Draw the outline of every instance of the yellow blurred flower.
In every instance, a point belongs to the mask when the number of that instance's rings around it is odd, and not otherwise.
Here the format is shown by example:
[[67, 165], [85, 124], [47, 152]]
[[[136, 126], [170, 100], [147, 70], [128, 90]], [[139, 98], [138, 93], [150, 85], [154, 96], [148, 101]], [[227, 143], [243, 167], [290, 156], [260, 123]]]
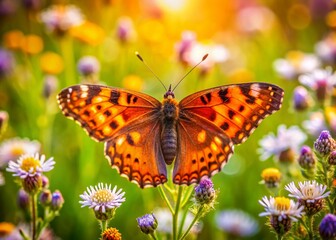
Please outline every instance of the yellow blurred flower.
[[15, 229], [15, 225], [11, 224], [13, 223], [4, 222], [0, 222], [0, 236], [1, 238], [5, 237], [4, 238], [10, 234], [11, 234], [14, 229]]
[[160, 21], [152, 19], [150, 20], [146, 20], [142, 22], [139, 26], [139, 35], [144, 39], [150, 42], [157, 43], [158, 43], [165, 40], [166, 36], [165, 31], [163, 24]]
[[47, 52], [43, 54], [40, 59], [40, 64], [42, 71], [48, 74], [53, 74], [51, 75], [59, 74], [63, 69], [64, 68], [63, 61], [60, 55], [57, 54], [52, 52]]
[[303, 29], [307, 27], [311, 22], [311, 16], [310, 11], [306, 5], [304, 4], [295, 4], [291, 6], [287, 14], [287, 16], [288, 22], [291, 27], [295, 29]]
[[40, 53], [43, 49], [43, 42], [42, 38], [36, 35], [32, 34], [21, 37], [20, 46], [22, 51], [28, 54], [36, 54]]
[[326, 21], [327, 25], [329, 25], [331, 27], [335, 28], [336, 26], [336, 10], [330, 12], [329, 13], [326, 17]]
[[87, 44], [94, 45], [94, 46], [100, 44], [103, 40], [105, 36], [104, 30], [101, 27], [94, 23], [87, 21], [86, 20], [83, 24], [76, 26], [72, 28], [70, 34], [77, 39]]
[[238, 69], [233, 70], [229, 76], [230, 82], [250, 82], [255, 80], [255, 78], [254, 73], [248, 70], [249, 69], [240, 68]]
[[21, 42], [24, 35], [21, 31], [17, 30], [13, 30], [4, 34], [4, 46], [9, 49], [16, 50], [20, 49], [21, 47]]
[[141, 91], [143, 86], [143, 81], [139, 76], [131, 74], [131, 75], [126, 76], [122, 81], [123, 87], [125, 87], [127, 89], [137, 91]]

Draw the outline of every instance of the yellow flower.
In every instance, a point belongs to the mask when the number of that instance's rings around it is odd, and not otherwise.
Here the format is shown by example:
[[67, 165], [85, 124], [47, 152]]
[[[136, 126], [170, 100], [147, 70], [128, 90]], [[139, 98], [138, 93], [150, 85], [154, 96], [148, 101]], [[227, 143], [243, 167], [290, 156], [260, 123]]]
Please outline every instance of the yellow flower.
[[274, 187], [278, 186], [279, 183], [281, 178], [281, 173], [278, 169], [274, 168], [267, 168], [263, 170], [261, 176], [263, 180], [267, 187]]
[[63, 69], [64, 68], [63, 61], [60, 55], [57, 54], [52, 52], [47, 52], [43, 54], [40, 59], [40, 64], [42, 71], [48, 74], [53, 74], [51, 75], [59, 74]]
[[87, 44], [93, 45], [95, 46], [99, 44], [103, 41], [105, 34], [103, 29], [99, 26], [91, 22], [87, 21], [84, 22], [84, 23], [78, 26], [73, 27], [70, 32], [72, 36], [81, 41]]
[[336, 27], [336, 10], [330, 12], [329, 13], [326, 18], [327, 25], [329, 25], [331, 27]]
[[20, 49], [21, 47], [21, 42], [24, 35], [21, 31], [17, 30], [12, 30], [14, 31], [10, 31], [4, 34], [4, 46], [9, 49], [16, 50]]
[[127, 89], [137, 91], [141, 91], [143, 86], [143, 81], [139, 76], [135, 75], [129, 75], [125, 77], [124, 78], [122, 81], [123, 86]]
[[36, 35], [32, 34], [30, 34], [22, 37], [20, 43], [21, 50], [25, 53], [34, 55], [40, 53], [43, 49], [43, 42], [42, 38]]
[[15, 225], [11, 224], [13, 223], [4, 222], [0, 222], [0, 237], [2, 238], [7, 236], [12, 233], [12, 232], [15, 228]]

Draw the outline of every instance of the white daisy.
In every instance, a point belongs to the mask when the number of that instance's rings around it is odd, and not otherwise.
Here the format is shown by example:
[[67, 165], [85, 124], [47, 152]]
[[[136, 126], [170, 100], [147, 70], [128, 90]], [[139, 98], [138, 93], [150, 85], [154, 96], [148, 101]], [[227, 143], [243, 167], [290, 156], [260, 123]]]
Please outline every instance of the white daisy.
[[287, 129], [285, 125], [280, 125], [278, 128], [277, 136], [271, 133], [265, 136], [259, 141], [259, 145], [262, 146], [258, 150], [261, 160], [265, 160], [274, 155], [279, 157], [281, 153], [289, 149], [290, 149], [297, 153], [299, 149], [302, 144], [307, 138], [306, 134], [297, 126], [292, 126]]
[[319, 42], [315, 45], [315, 51], [318, 56], [324, 61], [327, 63], [331, 63], [331, 64], [335, 63], [336, 57], [336, 34], [333, 32], [332, 32], [325, 38]]
[[326, 192], [327, 186], [317, 183], [314, 179], [313, 181], [309, 181], [299, 182], [299, 187], [298, 189], [295, 185], [293, 181], [287, 185], [286, 185], [285, 189], [290, 192], [289, 196], [294, 197], [299, 200], [299, 204], [305, 207], [305, 211], [307, 215], [311, 215], [315, 214], [320, 211], [323, 207], [324, 201], [322, 200], [330, 195], [330, 191]]
[[301, 74], [307, 73], [311, 72], [316, 69], [321, 65], [321, 63], [317, 56], [313, 54], [309, 54], [298, 51], [291, 51], [289, 52], [288, 52], [285, 58], [278, 59], [274, 61], [273, 66], [276, 72], [281, 76], [286, 79], [290, 80], [295, 78]]
[[313, 90], [316, 91], [317, 97], [319, 100], [323, 99], [331, 94], [333, 88], [336, 83], [336, 76], [333, 72], [332, 68], [328, 67], [325, 69], [316, 69], [310, 73], [305, 74], [299, 77], [299, 82], [304, 85], [307, 86]]
[[256, 234], [258, 230], [258, 224], [256, 220], [246, 213], [240, 210], [227, 210], [219, 213], [216, 217], [216, 219], [217, 227], [226, 232], [239, 237], [245, 237], [252, 236]]
[[330, 191], [326, 192], [327, 186], [317, 183], [314, 179], [313, 181], [309, 181], [299, 182], [299, 189], [295, 186], [294, 182], [289, 183], [285, 188], [287, 190], [291, 193], [289, 196], [294, 197], [301, 200], [305, 200], [308, 202], [313, 202], [316, 200], [328, 197], [330, 195]]
[[9, 161], [14, 161], [18, 159], [21, 155], [28, 154], [34, 154], [40, 151], [40, 144], [38, 141], [34, 140], [32, 141], [28, 139], [13, 138], [2, 142], [0, 146], [0, 168], [8, 164]]
[[48, 31], [54, 32], [58, 34], [62, 34], [67, 31], [72, 27], [77, 26], [83, 23], [83, 18], [84, 20], [83, 14], [82, 14], [80, 9], [74, 5], [54, 5], [49, 8], [43, 11], [40, 16], [41, 21], [44, 23]]
[[45, 155], [41, 155], [40, 157], [38, 153], [34, 154], [36, 155], [30, 154], [26, 154], [22, 156], [16, 161], [10, 161], [6, 170], [9, 172], [13, 172], [13, 176], [17, 176], [21, 178], [22, 179], [24, 179], [28, 177], [41, 176], [43, 172], [47, 172], [53, 169], [54, 167], [55, 162], [52, 157], [47, 160], [46, 161]]
[[258, 202], [265, 208], [265, 212], [264, 212], [258, 215], [261, 216], [273, 216], [277, 217], [278, 221], [282, 221], [284, 219], [290, 219], [296, 222], [298, 218], [301, 218], [304, 213], [303, 212], [304, 207], [303, 206], [299, 206], [299, 203], [295, 203], [294, 201], [284, 197], [270, 197], [269, 199], [265, 196]]
[[80, 200], [81, 207], [85, 207], [87, 206], [90, 208], [94, 209], [95, 212], [98, 212], [105, 213], [110, 210], [113, 209], [120, 207], [121, 205], [125, 200], [124, 196], [125, 194], [126, 193], [122, 191], [122, 189], [117, 190], [117, 186], [115, 186], [112, 190], [111, 185], [100, 183], [99, 184], [93, 187], [93, 186], [88, 187], [87, 190], [79, 197], [83, 200], [81, 202]]

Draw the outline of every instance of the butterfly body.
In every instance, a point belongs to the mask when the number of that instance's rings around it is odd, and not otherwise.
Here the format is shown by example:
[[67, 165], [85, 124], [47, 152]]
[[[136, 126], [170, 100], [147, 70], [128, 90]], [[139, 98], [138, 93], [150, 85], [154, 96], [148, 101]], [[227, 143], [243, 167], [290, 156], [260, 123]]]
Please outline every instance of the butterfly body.
[[113, 168], [117, 169], [120, 174], [141, 187], [159, 186], [167, 181], [167, 166], [173, 163], [173, 183], [178, 184], [184, 184], [188, 185], [199, 182], [203, 177], [210, 177], [221, 170], [233, 152], [233, 145], [243, 143], [265, 117], [280, 109], [283, 96], [283, 90], [277, 86], [270, 84], [257, 82], [222, 86], [208, 89], [189, 95], [179, 102], [175, 100], [174, 93], [169, 89], [161, 102], [151, 96], [141, 93], [118, 88], [95, 85], [77, 85], [64, 89], [58, 96], [58, 101], [64, 115], [74, 120], [81, 125], [94, 140], [105, 142], [105, 154]]
[[162, 113], [161, 121], [162, 125], [161, 142], [161, 147], [164, 159], [166, 164], [171, 165], [176, 156], [177, 150], [177, 135], [176, 126], [178, 118], [178, 102], [174, 99], [174, 95], [169, 95], [165, 94], [161, 109], [162, 109], [161, 113]]

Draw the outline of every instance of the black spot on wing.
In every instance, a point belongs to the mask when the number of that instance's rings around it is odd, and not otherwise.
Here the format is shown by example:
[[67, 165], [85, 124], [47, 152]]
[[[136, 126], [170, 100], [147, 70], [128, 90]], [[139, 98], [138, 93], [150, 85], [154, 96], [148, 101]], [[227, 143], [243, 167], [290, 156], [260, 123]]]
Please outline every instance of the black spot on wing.
[[218, 95], [221, 99], [223, 103], [228, 103], [230, 101], [229, 97], [227, 97], [228, 92], [228, 88], [224, 88], [226, 89], [221, 89], [218, 93]]

